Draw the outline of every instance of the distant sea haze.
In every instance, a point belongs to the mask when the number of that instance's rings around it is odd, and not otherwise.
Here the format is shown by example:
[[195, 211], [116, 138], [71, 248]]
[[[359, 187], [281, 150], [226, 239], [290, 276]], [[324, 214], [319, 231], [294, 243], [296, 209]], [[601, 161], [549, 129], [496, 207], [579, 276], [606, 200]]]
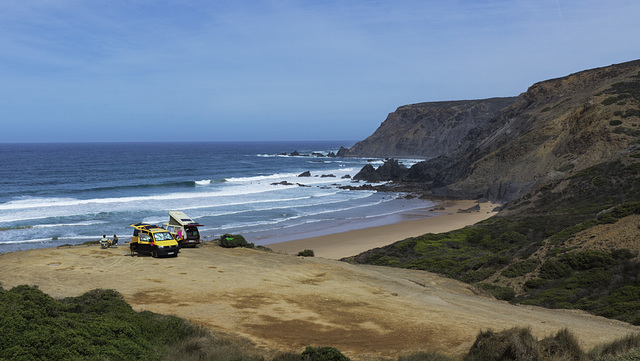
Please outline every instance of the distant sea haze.
[[[427, 201], [402, 199], [399, 194], [379, 193], [372, 191], [340, 189], [341, 185], [353, 184], [351, 178], [371, 159], [353, 158], [337, 158], [318, 156], [336, 152], [346, 142], [201, 142], [203, 143], [0, 144], [0, 253], [33, 248], [53, 247], [64, 244], [77, 244], [117, 234], [121, 242], [128, 241], [132, 233], [131, 223], [144, 222], [160, 225], [168, 220], [168, 210], [181, 210], [204, 226], [201, 231], [207, 241], [226, 233], [243, 234], [251, 243], [266, 244], [398, 221], [401, 214], [433, 205]], [[311, 177], [297, 177], [304, 171], [310, 171]], [[291, 156], [292, 151], [298, 151], [301, 156]], [[382, 160], [373, 160], [374, 165], [382, 164]]]

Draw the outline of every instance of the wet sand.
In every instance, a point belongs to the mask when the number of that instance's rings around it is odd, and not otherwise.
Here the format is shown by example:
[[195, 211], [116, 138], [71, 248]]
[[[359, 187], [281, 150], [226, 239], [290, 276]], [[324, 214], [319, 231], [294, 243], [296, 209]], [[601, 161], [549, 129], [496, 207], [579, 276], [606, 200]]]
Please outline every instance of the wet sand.
[[[413, 215], [416, 219], [408, 220], [397, 223], [354, 230], [339, 233], [265, 245], [275, 251], [290, 254], [296, 254], [302, 250], [309, 249], [313, 250], [316, 257], [338, 259], [355, 255], [373, 248], [381, 247], [404, 239], [430, 233], [438, 233], [447, 232], [477, 223], [494, 215], [493, 210], [499, 205], [487, 202], [481, 204], [471, 200], [457, 200], [440, 204], [425, 210], [420, 214]], [[457, 210], [466, 210], [476, 205], [480, 206], [480, 211], [461, 213]], [[408, 213], [406, 217], [412, 217]]]

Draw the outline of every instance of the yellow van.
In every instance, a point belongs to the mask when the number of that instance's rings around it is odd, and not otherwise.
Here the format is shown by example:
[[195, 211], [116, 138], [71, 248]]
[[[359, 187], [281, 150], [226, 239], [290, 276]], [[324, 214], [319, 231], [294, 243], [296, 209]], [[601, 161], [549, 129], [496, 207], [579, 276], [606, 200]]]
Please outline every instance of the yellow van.
[[134, 229], [132, 240], [130, 244], [131, 256], [135, 255], [136, 252], [149, 254], [154, 258], [162, 256], [170, 256], [177, 257], [180, 249], [178, 242], [174, 238], [168, 231], [157, 226], [144, 223], [130, 224]]

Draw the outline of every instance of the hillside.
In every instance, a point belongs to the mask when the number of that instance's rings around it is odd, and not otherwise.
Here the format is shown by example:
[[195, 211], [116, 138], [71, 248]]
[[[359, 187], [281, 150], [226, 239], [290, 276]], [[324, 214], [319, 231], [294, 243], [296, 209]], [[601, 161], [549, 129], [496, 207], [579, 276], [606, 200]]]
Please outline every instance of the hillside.
[[389, 246], [369, 251], [352, 258], [354, 262], [427, 270], [440, 273], [485, 288], [498, 297], [509, 301], [555, 308], [580, 308], [596, 314], [640, 324], [640, 287], [638, 253], [640, 203], [640, 60], [578, 73], [534, 84], [512, 105], [502, 110], [487, 123], [494, 126], [477, 132], [477, 146], [470, 148], [454, 159], [445, 155], [414, 165], [401, 180], [405, 189], [408, 184], [428, 195], [493, 199], [505, 203], [498, 215], [484, 222], [455, 232], [411, 238]]
[[498, 331], [516, 327], [529, 327], [536, 338], [547, 337], [566, 327], [575, 335], [583, 349], [589, 349], [598, 344], [619, 339], [639, 329], [627, 324], [570, 310], [551, 310], [533, 306], [519, 306], [496, 300], [473, 286], [427, 272], [365, 265], [357, 265], [321, 258], [306, 258], [247, 249], [226, 249], [207, 243], [198, 249], [183, 249], [180, 257], [163, 259], [140, 256], [131, 258], [127, 247], [103, 250], [96, 246], [80, 246], [33, 250], [0, 255], [0, 282], [6, 290], [22, 284], [32, 285], [55, 298], [77, 297], [96, 288], [116, 290], [135, 311], [146, 310], [166, 315], [175, 315], [224, 333], [246, 337], [266, 354], [289, 350], [299, 353], [307, 346], [334, 346], [354, 360], [377, 360], [423, 350], [454, 356], [463, 355], [469, 350], [480, 331], [490, 328]]
[[640, 131], [640, 60], [606, 67], [584, 71], [561, 78], [535, 83], [527, 91], [516, 98], [491, 99], [480, 101], [423, 103], [401, 107], [387, 118], [373, 135], [341, 154], [348, 156], [377, 156], [388, 157], [419, 156], [431, 159], [416, 164], [402, 181], [426, 185], [430, 195], [463, 198], [481, 197], [501, 201], [512, 200], [528, 192], [538, 185], [551, 180], [568, 177], [594, 165], [622, 157], [635, 149]]

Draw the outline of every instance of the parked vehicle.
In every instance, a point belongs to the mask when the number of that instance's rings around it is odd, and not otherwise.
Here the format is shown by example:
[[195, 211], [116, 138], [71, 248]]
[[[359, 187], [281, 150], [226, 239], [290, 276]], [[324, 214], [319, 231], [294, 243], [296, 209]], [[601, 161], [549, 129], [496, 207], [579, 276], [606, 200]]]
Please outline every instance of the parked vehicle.
[[200, 244], [201, 240], [199, 231], [197, 227], [204, 226], [195, 222], [182, 211], [169, 211], [169, 222], [163, 224], [163, 228], [171, 233], [173, 236], [179, 243], [181, 247], [190, 246], [196, 247]]
[[177, 257], [180, 249], [178, 242], [174, 238], [171, 233], [164, 229], [157, 226], [144, 223], [138, 223], [129, 225], [134, 228], [133, 236], [130, 245], [131, 255], [133, 256], [136, 252], [149, 254], [154, 258], [162, 256], [170, 256]]

